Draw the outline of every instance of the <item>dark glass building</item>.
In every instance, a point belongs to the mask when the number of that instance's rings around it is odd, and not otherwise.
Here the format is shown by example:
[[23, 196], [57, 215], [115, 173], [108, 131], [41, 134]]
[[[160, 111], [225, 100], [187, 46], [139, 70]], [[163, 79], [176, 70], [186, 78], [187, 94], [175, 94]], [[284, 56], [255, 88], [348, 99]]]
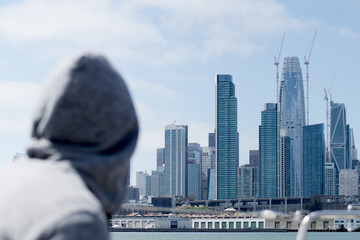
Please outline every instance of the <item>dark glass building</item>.
[[305, 197], [313, 195], [324, 194], [324, 179], [325, 149], [324, 128], [324, 124], [317, 124], [313, 125], [303, 126], [303, 188], [304, 186], [303, 192]]
[[216, 75], [216, 131], [215, 135], [216, 149], [216, 164], [217, 162], [216, 171], [216, 191], [217, 199], [236, 199], [237, 195], [237, 170], [239, 165], [238, 160], [238, 143], [237, 120], [237, 99], [235, 96], [235, 85], [233, 84], [231, 75], [222, 75]]
[[261, 124], [259, 127], [259, 198], [268, 198], [277, 197], [277, 165], [278, 133], [277, 116], [278, 118], [277, 103], [266, 103], [264, 109], [261, 113]]

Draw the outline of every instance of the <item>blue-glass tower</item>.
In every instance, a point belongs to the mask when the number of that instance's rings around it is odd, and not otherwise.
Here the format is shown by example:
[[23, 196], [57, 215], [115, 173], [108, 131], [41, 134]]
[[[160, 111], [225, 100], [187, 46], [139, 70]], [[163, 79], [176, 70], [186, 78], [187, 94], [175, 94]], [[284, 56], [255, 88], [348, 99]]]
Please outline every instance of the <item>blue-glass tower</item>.
[[280, 107], [280, 129], [283, 129], [290, 138], [290, 161], [289, 168], [285, 171], [290, 172], [290, 197], [295, 197], [302, 196], [303, 184], [302, 178], [303, 174], [302, 167], [303, 169], [303, 144], [302, 135], [303, 127], [305, 124], [305, 115], [304, 94], [302, 73], [298, 57], [288, 57], [284, 59], [284, 63], [281, 83], [280, 88], [280, 95], [279, 99]]
[[259, 198], [270, 198], [277, 197], [277, 185], [278, 187], [277, 178], [277, 161], [278, 157], [277, 153], [278, 145], [278, 126], [277, 121], [278, 115], [277, 104], [273, 103], [267, 103], [261, 113], [261, 124], [259, 127]]
[[237, 195], [237, 180], [238, 158], [238, 144], [237, 121], [237, 99], [235, 96], [235, 85], [233, 84], [231, 75], [222, 75], [216, 75], [216, 132], [215, 136], [216, 140], [216, 191], [217, 199], [236, 199]]
[[308, 196], [320, 194], [324, 194], [324, 185], [325, 151], [324, 126], [324, 124], [317, 124], [313, 125], [303, 126], [303, 191], [303, 196]]

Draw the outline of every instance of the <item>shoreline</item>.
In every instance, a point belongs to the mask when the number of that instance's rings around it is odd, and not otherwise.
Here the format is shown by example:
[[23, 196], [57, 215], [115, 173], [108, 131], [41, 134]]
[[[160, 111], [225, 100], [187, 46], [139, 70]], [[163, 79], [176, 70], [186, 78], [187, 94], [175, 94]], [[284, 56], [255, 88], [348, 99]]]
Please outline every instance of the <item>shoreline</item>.
[[[214, 232], [285, 232], [283, 233], [290, 232], [296, 232], [299, 230], [295, 229], [191, 229], [193, 228], [185, 229], [181, 229], [177, 228], [171, 229], [150, 228], [146, 229], [142, 228], [109, 228], [109, 232], [207, 232], [205, 233]], [[308, 232], [347, 232], [347, 230], [345, 229], [341, 229], [333, 230], [329, 229], [325, 230], [321, 229], [309, 229]]]

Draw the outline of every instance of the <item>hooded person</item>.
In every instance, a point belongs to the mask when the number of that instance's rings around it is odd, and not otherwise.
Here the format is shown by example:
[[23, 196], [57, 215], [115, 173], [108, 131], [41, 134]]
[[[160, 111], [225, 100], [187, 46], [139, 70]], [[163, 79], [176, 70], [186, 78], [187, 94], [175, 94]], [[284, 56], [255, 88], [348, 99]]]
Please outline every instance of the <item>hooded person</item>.
[[0, 214], [0, 239], [14, 240], [19, 239], [54, 239], [58, 240], [67, 239], [108, 239], [108, 225], [106, 216], [118, 210], [126, 192], [126, 185], [129, 174], [130, 159], [136, 144], [138, 133], [138, 122], [132, 101], [125, 83], [122, 78], [104, 57], [91, 54], [84, 54], [77, 57], [61, 68], [51, 78], [44, 90], [39, 104], [36, 110], [32, 128], [32, 138], [25, 156], [3, 168], [0, 172]]

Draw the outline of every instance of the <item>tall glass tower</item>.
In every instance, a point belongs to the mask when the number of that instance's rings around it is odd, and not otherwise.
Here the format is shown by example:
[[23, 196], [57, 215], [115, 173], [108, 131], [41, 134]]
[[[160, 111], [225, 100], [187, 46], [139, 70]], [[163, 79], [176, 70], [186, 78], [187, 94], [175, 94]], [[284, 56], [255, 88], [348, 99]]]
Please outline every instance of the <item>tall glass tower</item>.
[[261, 113], [261, 124], [259, 127], [259, 198], [273, 198], [277, 197], [277, 179], [278, 181], [277, 167], [278, 131], [278, 126], [277, 121], [278, 115], [277, 104], [273, 103], [267, 103]]
[[324, 194], [324, 189], [325, 151], [324, 126], [324, 124], [315, 124], [313, 125], [304, 126], [303, 131], [303, 141], [304, 139], [303, 148], [303, 155], [304, 159], [303, 162], [303, 179], [304, 185], [303, 196], [308, 196], [320, 194]]
[[237, 170], [239, 165], [238, 160], [238, 146], [237, 119], [237, 99], [235, 96], [235, 85], [233, 84], [231, 75], [216, 75], [216, 132], [215, 136], [216, 148], [216, 191], [217, 199], [236, 199], [237, 195]]
[[280, 95], [279, 99], [280, 107], [280, 129], [284, 129], [290, 138], [290, 165], [288, 170], [290, 173], [290, 197], [302, 196], [303, 186], [302, 173], [303, 175], [303, 131], [303, 127], [305, 124], [305, 115], [304, 94], [302, 73], [298, 57], [288, 57], [284, 59], [284, 63], [281, 83], [280, 88]]

